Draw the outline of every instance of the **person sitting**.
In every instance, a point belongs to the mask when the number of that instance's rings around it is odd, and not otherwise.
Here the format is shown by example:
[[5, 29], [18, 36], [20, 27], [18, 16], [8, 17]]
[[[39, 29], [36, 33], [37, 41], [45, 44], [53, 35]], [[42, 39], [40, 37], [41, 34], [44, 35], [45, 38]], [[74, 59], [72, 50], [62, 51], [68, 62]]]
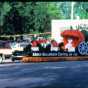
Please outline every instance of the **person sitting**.
[[67, 51], [70, 52], [75, 52], [75, 48], [73, 47], [72, 42], [73, 41], [72, 38], [68, 38], [68, 42], [65, 46], [65, 49], [69, 50]]
[[44, 49], [43, 48], [41, 44], [36, 45], [38, 46], [39, 50], [39, 52], [43, 52]]
[[58, 44], [60, 52], [65, 52], [66, 51], [64, 47], [64, 43], [62, 41], [60, 44], [59, 42], [59, 46]]
[[55, 40], [51, 40], [51, 51], [54, 51], [52, 52], [57, 51], [58, 51], [58, 44]]
[[31, 49], [32, 45], [30, 44], [29, 44], [24, 48], [24, 52], [28, 54], [28, 55], [32, 55], [32, 50]]
[[45, 52], [50, 52], [51, 50], [51, 45], [49, 41], [47, 40], [45, 44], [46, 45], [45, 48]]

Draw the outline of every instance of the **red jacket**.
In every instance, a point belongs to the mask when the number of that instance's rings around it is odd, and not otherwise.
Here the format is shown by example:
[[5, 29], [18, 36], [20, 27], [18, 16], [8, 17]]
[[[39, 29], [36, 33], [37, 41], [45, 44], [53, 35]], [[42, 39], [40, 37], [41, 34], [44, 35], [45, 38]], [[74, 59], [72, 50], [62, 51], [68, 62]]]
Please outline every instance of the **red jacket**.
[[58, 43], [55, 41], [53, 41], [52, 44], [53, 47], [58, 47]]

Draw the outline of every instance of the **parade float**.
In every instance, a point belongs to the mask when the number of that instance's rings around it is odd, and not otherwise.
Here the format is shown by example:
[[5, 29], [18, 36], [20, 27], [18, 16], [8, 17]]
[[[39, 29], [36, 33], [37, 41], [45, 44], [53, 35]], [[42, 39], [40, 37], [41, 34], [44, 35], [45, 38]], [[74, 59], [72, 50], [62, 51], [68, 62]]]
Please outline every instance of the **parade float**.
[[[85, 56], [85, 57], [79, 54], [78, 51], [77, 49], [76, 51], [76, 47], [78, 50], [78, 46], [81, 48], [79, 45], [83, 44], [83, 42], [85, 39], [85, 38], [82, 32], [81, 32], [77, 30], [67, 30], [65, 31], [64, 31], [60, 34], [63, 36], [64, 50], [63, 52], [59, 50], [56, 51], [56, 50], [51, 51], [47, 52], [46, 50], [46, 52], [42, 52], [36, 51], [32, 52], [32, 57], [31, 55], [29, 56], [25, 56], [22, 58], [22, 62], [47, 62], [58, 61], [73, 60], [83, 60], [84, 58], [87, 59], [88, 57]], [[42, 50], [44, 51], [44, 49]]]
[[[40, 38], [34, 41], [32, 41], [32, 45], [29, 45], [27, 48], [28, 52], [24, 51], [26, 50], [23, 51], [24, 53], [22, 57], [19, 59], [23, 62], [49, 62], [60, 61], [64, 61], [69, 60], [67, 61], [80, 60], [88, 60], [88, 42], [86, 40], [85, 35], [82, 31], [81, 28], [85, 29], [85, 23], [87, 26], [88, 20], [84, 20], [78, 21], [80, 20], [75, 20], [73, 21], [69, 20], [63, 21], [65, 20], [60, 20], [59, 23], [55, 24], [57, 22], [53, 21], [54, 24], [52, 24], [52, 28], [53, 30], [51, 32], [51, 39], [46, 39], [46, 40], [42, 38]], [[73, 29], [69, 27], [73, 26]], [[83, 28], [82, 25], [82, 24], [84, 24]], [[40, 46], [41, 44], [42, 48]], [[65, 26], [67, 27], [62, 27]], [[75, 25], [75, 30], [74, 28]], [[56, 30], [57, 28], [57, 32]], [[15, 56], [14, 54], [13, 56]], [[64, 25], [65, 24], [67, 25]]]

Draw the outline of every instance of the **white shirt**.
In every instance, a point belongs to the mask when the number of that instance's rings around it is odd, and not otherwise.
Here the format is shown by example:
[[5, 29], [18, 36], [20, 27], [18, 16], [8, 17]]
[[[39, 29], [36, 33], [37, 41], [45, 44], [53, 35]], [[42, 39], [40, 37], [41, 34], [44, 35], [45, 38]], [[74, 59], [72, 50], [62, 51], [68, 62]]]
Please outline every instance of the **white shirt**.
[[68, 49], [68, 52], [74, 52], [75, 50], [75, 48], [71, 45], [73, 44], [70, 43], [66, 44], [65, 49]]

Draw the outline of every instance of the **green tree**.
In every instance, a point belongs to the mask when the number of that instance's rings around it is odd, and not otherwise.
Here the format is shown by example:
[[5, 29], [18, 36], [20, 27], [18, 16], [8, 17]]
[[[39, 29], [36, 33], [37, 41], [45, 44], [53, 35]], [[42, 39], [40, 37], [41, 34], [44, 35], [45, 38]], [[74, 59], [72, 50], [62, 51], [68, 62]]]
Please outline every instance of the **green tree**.
[[76, 2], [75, 6], [74, 7], [75, 11], [74, 9], [75, 17], [76, 19], [77, 14], [80, 18], [81, 19], [88, 19], [88, 2]]
[[0, 26], [4, 25], [3, 24], [4, 18], [4, 16], [10, 11], [11, 7], [8, 2], [0, 2]]
[[22, 18], [19, 14], [19, 12], [15, 9], [17, 8], [13, 7], [12, 8], [9, 13], [5, 16], [4, 21], [4, 25], [6, 26], [3, 26], [3, 30], [7, 30], [3, 33], [8, 34], [15, 34], [13, 33], [17, 34], [20, 33], [18, 34], [23, 33], [22, 27], [23, 25], [22, 26], [23, 21], [22, 23]]
[[[50, 31], [51, 29], [51, 20], [54, 19], [63, 19], [64, 17], [63, 12], [60, 7], [61, 3], [58, 2], [58, 5], [57, 2], [2, 2], [4, 3], [0, 3], [0, 10], [1, 16], [0, 21], [0, 25], [2, 25], [3, 29], [3, 33], [8, 34], [13, 33], [11, 34], [18, 33], [34, 33], [41, 32]], [[14, 23], [16, 22], [20, 23], [22, 22], [23, 23], [21, 24], [17, 24], [23, 27], [21, 28], [17, 28], [15, 24]], [[19, 14], [18, 13], [18, 17], [16, 16], [17, 12], [16, 15], [13, 10], [14, 7]], [[20, 22], [16, 19], [20, 19], [21, 21], [21, 22]]]

